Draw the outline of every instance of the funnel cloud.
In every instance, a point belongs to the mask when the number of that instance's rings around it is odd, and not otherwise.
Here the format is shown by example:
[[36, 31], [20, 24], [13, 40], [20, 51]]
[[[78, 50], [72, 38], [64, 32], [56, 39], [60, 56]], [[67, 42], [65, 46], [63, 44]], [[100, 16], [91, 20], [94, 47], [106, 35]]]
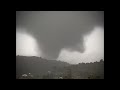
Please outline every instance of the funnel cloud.
[[[27, 32], [31, 34], [33, 36], [37, 43], [36, 43], [38, 47], [39, 48], [37, 52], [40, 51], [36, 55], [43, 57], [47, 59], [60, 59], [65, 60], [70, 63], [76, 63], [83, 62], [87, 62], [88, 59], [84, 59], [86, 58], [84, 57], [88, 58], [90, 56], [95, 59], [92, 61], [96, 60], [96, 58], [100, 57], [104, 57], [104, 32], [104, 11], [16, 11], [16, 28], [22, 28], [20, 27], [27, 28]], [[18, 29], [16, 29], [16, 32], [22, 32], [22, 30]], [[96, 55], [93, 54], [96, 53]], [[67, 58], [65, 56], [66, 54]], [[88, 61], [89, 62], [92, 60]], [[96, 28], [97, 26], [97, 30]]]

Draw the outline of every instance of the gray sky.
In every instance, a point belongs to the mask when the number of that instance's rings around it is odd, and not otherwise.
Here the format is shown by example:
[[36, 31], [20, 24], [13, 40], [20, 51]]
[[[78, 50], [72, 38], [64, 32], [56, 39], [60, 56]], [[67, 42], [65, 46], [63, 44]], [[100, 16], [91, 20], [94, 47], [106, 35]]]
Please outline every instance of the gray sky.
[[[16, 32], [24, 32], [28, 33], [34, 37], [37, 43], [38, 49], [39, 47], [39, 52], [41, 52], [42, 57], [44, 57], [50, 59], [56, 59], [58, 58], [60, 53], [63, 48], [68, 49], [72, 52], [76, 51], [77, 52], [84, 53], [86, 49], [85, 45], [84, 44], [84, 36], [89, 34], [93, 31], [95, 27], [100, 27], [104, 28], [104, 12], [102, 11], [38, 11], [17, 11], [16, 14]], [[27, 30], [22, 29], [18, 29], [20, 28], [24, 28]], [[19, 51], [16, 52], [19, 54]], [[102, 29], [103, 31], [104, 33], [104, 29]], [[98, 37], [100, 35], [99, 33]], [[102, 38], [102, 35], [101, 36]], [[20, 42], [19, 43], [20, 45]]]

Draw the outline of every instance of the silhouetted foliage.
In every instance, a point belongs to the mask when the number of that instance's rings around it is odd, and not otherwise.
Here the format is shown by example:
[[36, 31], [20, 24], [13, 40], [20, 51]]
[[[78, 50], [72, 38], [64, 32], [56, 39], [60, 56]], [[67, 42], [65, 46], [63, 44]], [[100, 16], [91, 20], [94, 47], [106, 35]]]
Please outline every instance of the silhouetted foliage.
[[[30, 57], [20, 56], [16, 56], [16, 78], [19, 79], [104, 79], [104, 62], [102, 58], [100, 61], [101, 62], [97, 62], [91, 63], [93, 62], [87, 63], [80, 63], [75, 65], [71, 65], [65, 62], [58, 61], [54, 60], [48, 60], [44, 59], [41, 57]], [[24, 75], [25, 74], [27, 75]]]

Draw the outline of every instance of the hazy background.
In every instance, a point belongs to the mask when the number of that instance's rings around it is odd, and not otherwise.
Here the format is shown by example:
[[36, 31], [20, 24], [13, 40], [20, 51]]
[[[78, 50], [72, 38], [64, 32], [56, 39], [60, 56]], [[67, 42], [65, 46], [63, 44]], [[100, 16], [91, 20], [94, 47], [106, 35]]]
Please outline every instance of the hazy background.
[[47, 59], [55, 59], [65, 61], [71, 63], [88, 62], [92, 62], [97, 61], [101, 59], [104, 59], [104, 12], [102, 11], [17, 11], [16, 14], [16, 54], [18, 55], [31, 56], [39, 56], [43, 57]]

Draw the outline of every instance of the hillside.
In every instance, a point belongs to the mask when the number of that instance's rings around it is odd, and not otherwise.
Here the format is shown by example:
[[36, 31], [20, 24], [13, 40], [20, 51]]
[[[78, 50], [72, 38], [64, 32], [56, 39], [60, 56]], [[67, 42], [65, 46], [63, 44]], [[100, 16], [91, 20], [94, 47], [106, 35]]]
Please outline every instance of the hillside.
[[61, 71], [61, 67], [62, 68], [70, 65], [68, 63], [54, 60], [47, 60], [40, 57], [36, 57], [34, 56], [30, 57], [24, 56], [16, 56], [16, 75], [21, 75], [27, 73], [32, 73], [34, 75], [43, 75], [47, 73], [49, 71], [54, 71], [52, 70], [57, 69], [58, 73], [59, 72]]
[[[90, 78], [95, 79], [103, 79], [104, 77], [104, 61], [101, 60], [100, 62], [88, 63], [84, 64], [86, 63], [80, 63], [75, 65], [71, 65], [65, 62], [58, 61], [54, 60], [47, 60], [43, 58], [39, 57], [31, 56], [30, 57], [26, 56], [16, 56], [16, 78], [19, 79], [17, 78], [22, 78], [21, 76], [24, 74], [28, 74], [27, 78], [40, 79], [57, 79], [61, 77], [61, 78], [66, 79], [86, 79]], [[32, 77], [28, 77], [28, 76], [32, 75]], [[29, 74], [30, 72], [30, 75]]]

